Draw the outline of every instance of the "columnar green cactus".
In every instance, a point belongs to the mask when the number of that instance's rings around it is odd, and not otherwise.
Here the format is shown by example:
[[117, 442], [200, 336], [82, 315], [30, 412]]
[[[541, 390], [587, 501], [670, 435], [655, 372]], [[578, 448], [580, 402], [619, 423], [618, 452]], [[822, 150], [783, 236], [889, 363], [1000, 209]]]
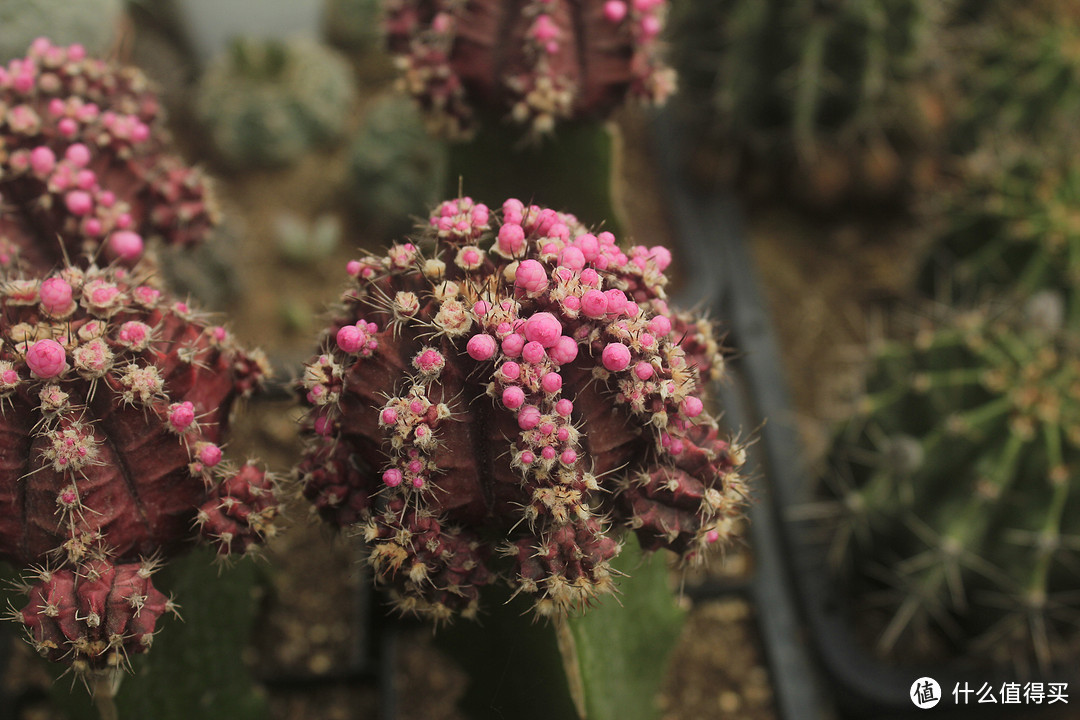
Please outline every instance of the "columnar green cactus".
[[685, 560], [701, 561], [706, 550], [730, 536], [746, 498], [738, 471], [745, 455], [738, 441], [724, 438], [703, 403], [704, 379], [720, 373], [724, 362], [707, 322], [667, 307], [664, 290], [670, 254], [664, 247], [619, 249], [610, 233], [590, 234], [573, 216], [507, 199], [500, 220], [484, 206], [466, 198], [441, 204], [416, 242], [394, 244], [386, 255], [349, 263], [350, 282], [319, 354], [307, 364], [302, 382], [309, 407], [307, 449], [298, 471], [306, 495], [325, 518], [342, 527], [356, 524], [369, 544], [376, 580], [392, 589], [400, 609], [441, 620], [477, 613], [480, 588], [502, 577], [518, 592], [534, 598], [538, 614], [562, 617], [615, 588], [608, 563], [620, 549], [615, 524], [631, 528], [645, 549], [671, 548]]
[[343, 132], [355, 95], [352, 71], [344, 60], [332, 50], [304, 39], [282, 40], [237, 39], [227, 51], [212, 61], [199, 84], [198, 115], [207, 128], [215, 148], [225, 162], [236, 167], [268, 166], [288, 164], [310, 149], [337, 139]]
[[940, 22], [935, 4], [919, 0], [702, 0], [683, 4], [672, 25], [688, 39], [674, 47], [679, 71], [690, 98], [713, 106], [713, 121], [701, 132], [715, 134], [725, 150], [751, 162], [780, 163], [788, 175], [792, 160], [822, 173], [821, 164], [843, 165], [842, 174], [851, 182], [892, 180], [897, 171], [896, 149], [921, 139], [927, 121], [911, 91], [925, 65], [930, 33]]
[[930, 622], [956, 634], [969, 650], [981, 641], [996, 651], [1049, 664], [1054, 654], [1054, 643], [1076, 610], [1080, 576], [1070, 554], [1080, 545], [1080, 491], [1073, 487], [1080, 478], [1080, 343], [1056, 324], [1061, 316], [1038, 322], [1034, 306], [1027, 313], [997, 314], [984, 310], [960, 314], [949, 322], [924, 327], [910, 343], [889, 342], [876, 357], [861, 408], [838, 436], [828, 463], [840, 485], [843, 527], [858, 569], [877, 578], [886, 567], [897, 598], [897, 612], [881, 637], [881, 647], [888, 650], [909, 626]]

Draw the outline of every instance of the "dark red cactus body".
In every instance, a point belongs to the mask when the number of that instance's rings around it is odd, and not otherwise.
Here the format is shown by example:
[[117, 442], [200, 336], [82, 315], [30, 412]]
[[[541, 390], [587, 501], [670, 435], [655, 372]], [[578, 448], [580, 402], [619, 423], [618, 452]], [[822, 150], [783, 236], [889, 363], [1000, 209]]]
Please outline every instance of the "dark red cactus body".
[[32, 45], [26, 57], [12, 61], [0, 71], [0, 195], [0, 268], [20, 261], [23, 267], [46, 271], [60, 263], [65, 255], [73, 260], [103, 251], [107, 258], [132, 263], [142, 255], [144, 242], [156, 237], [169, 244], [190, 244], [203, 240], [217, 220], [218, 211], [206, 177], [167, 152], [169, 141], [158, 102], [142, 72], [87, 57], [81, 46], [58, 47], [41, 38]]
[[299, 471], [306, 495], [325, 518], [340, 525], [359, 523], [370, 545], [377, 580], [390, 586], [403, 609], [445, 619], [457, 611], [475, 612], [479, 586], [504, 575], [516, 590], [535, 594], [540, 614], [567, 613], [613, 587], [607, 562], [619, 551], [613, 524], [634, 528], [646, 548], [670, 547], [688, 560], [700, 560], [704, 548], [731, 534], [744, 500], [740, 446], [720, 437], [714, 419], [705, 412], [700, 367], [718, 376], [724, 364], [708, 323], [671, 311], [663, 297], [669, 253], [663, 248], [618, 249], [610, 233], [590, 234], [574, 217], [508, 200], [499, 225], [486, 207], [465, 199], [442, 204], [421, 239], [393, 246], [386, 255], [349, 263], [353, 280], [336, 315], [323, 353], [307, 364], [304, 380], [311, 435]]
[[18, 616], [26, 628], [32, 645], [43, 655], [53, 661], [70, 663], [78, 672], [115, 669], [125, 666], [129, 656], [144, 652], [152, 645], [157, 620], [165, 613], [175, 611], [173, 603], [152, 585], [150, 578], [155, 568], [153, 563], [130, 563], [115, 565], [105, 559], [94, 559], [79, 565], [77, 569], [41, 571], [29, 591], [30, 601]]
[[537, 133], [549, 132], [558, 120], [579, 117], [604, 117], [628, 97], [661, 103], [674, 90], [674, 75], [659, 59], [658, 39], [667, 0], [472, 0], [388, 0], [387, 21], [389, 45], [403, 69], [406, 88], [451, 136], [471, 131], [476, 107], [507, 114]]
[[[92, 266], [84, 271], [71, 266], [43, 279], [9, 279], [0, 284], [0, 555], [20, 568], [43, 564], [54, 570], [38, 592], [60, 597], [73, 584], [80, 599], [68, 594], [63, 601], [79, 605], [103, 593], [94, 583], [121, 595], [137, 583], [125, 568], [151, 557], [165, 559], [202, 535], [223, 554], [243, 553], [273, 530], [272, 522], [278, 511], [272, 479], [252, 463], [238, 469], [223, 460], [221, 448], [232, 404], [260, 383], [266, 368], [260, 355], [243, 352], [224, 328], [208, 323], [184, 304], [134, 280], [126, 269], [100, 270]], [[58, 632], [74, 644], [76, 637], [91, 637], [93, 649], [74, 653], [98, 669], [97, 656], [118, 649], [97, 627], [62, 622], [55, 628], [39, 617], [30, 627], [34, 644], [52, 642]], [[154, 612], [124, 620], [114, 612], [115, 627], [153, 627]], [[35, 597], [23, 612], [24, 619], [40, 615]], [[45, 646], [51, 658], [70, 648]], [[124, 634], [123, 647], [129, 652], [143, 645], [130, 646]], [[156, 597], [147, 585], [137, 594]]]

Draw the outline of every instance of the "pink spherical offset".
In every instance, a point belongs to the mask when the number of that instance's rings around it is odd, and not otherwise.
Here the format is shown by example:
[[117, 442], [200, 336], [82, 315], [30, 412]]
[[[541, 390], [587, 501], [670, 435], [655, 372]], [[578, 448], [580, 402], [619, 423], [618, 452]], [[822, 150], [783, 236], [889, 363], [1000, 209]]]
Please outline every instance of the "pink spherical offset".
[[198, 458], [206, 467], [214, 467], [222, 460], [222, 452], [220, 447], [212, 443], [204, 443], [198, 450]]
[[51, 277], [42, 282], [39, 294], [43, 309], [50, 315], [58, 315], [68, 310], [72, 305], [72, 297], [73, 291], [71, 285], [61, 277]]
[[109, 237], [108, 242], [108, 248], [114, 256], [126, 261], [133, 261], [139, 258], [142, 254], [144, 247], [144, 243], [142, 237], [137, 233], [127, 230], [121, 230], [112, 233]]
[[495, 354], [498, 348], [498, 344], [494, 337], [484, 334], [477, 334], [470, 338], [466, 347], [467, 351], [471, 358], [477, 361], [485, 361], [491, 359]]
[[336, 335], [336, 345], [343, 351], [350, 354], [355, 353], [364, 347], [367, 340], [366, 334], [354, 325], [346, 325], [339, 329]]
[[185, 401], [181, 403], [174, 403], [169, 406], [169, 411], [168, 418], [170, 426], [176, 431], [181, 432], [191, 426], [195, 419], [194, 406], [190, 401]]
[[503, 405], [509, 409], [513, 410], [521, 407], [525, 399], [524, 391], [519, 386], [511, 386], [504, 389], [502, 393], [502, 399]]
[[704, 406], [702, 401], [698, 397], [690, 396], [685, 399], [682, 404], [682, 408], [686, 415], [691, 418], [699, 416], [704, 411]]
[[525, 244], [525, 236], [523, 228], [520, 225], [507, 223], [500, 228], [497, 239], [497, 246], [504, 253], [511, 256], [515, 256], [519, 254], [523, 251]]
[[544, 291], [548, 285], [548, 276], [541, 263], [533, 259], [529, 259], [521, 262], [518, 267], [515, 278], [515, 285], [527, 293], [534, 294], [538, 294]]
[[40, 378], [45, 379], [56, 377], [66, 370], [67, 366], [65, 350], [59, 342], [51, 339], [44, 339], [36, 342], [30, 347], [26, 354], [26, 363], [33, 374]]
[[524, 328], [524, 335], [528, 341], [539, 343], [544, 349], [554, 346], [562, 334], [562, 324], [554, 315], [548, 312], [540, 312], [533, 315], [526, 320]]
[[588, 317], [596, 319], [604, 316], [608, 310], [608, 298], [603, 292], [593, 289], [585, 292], [581, 299], [581, 308], [583, 313]]
[[541, 362], [546, 356], [546, 352], [543, 346], [537, 342], [529, 342], [524, 345], [521, 353], [522, 359], [529, 363], [536, 364]]
[[548, 354], [552, 361], [560, 365], [569, 363], [574, 361], [578, 354], [578, 344], [574, 339], [565, 335], [559, 338], [554, 347], [549, 349]]
[[619, 372], [624, 370], [629, 366], [631, 359], [631, 354], [629, 348], [625, 345], [621, 343], [608, 343], [602, 352], [601, 360], [606, 370], [613, 372]]

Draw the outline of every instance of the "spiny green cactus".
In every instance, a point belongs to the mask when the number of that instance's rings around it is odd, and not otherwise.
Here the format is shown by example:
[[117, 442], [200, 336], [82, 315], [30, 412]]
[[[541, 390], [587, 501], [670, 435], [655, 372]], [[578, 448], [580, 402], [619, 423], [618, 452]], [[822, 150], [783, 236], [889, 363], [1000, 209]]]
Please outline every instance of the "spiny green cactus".
[[967, 182], [951, 200], [946, 214], [950, 224], [939, 240], [938, 257], [945, 264], [927, 270], [927, 275], [937, 274], [938, 286], [943, 280], [951, 285], [952, 295], [968, 299], [990, 290], [1004, 291], [1023, 298], [1045, 288], [1057, 291], [1066, 297], [1068, 322], [1074, 326], [1080, 321], [1080, 205], [1080, 168], [1061, 163], [1044, 162], [1037, 153], [1029, 151], [1017, 159], [1001, 161], [990, 153], [974, 158], [968, 164]]
[[839, 486], [845, 540], [858, 571], [880, 578], [882, 567], [895, 591], [896, 612], [880, 638], [880, 649], [888, 651], [911, 626], [937, 625], [969, 650], [980, 647], [1012, 659], [1030, 658], [1045, 666], [1054, 661], [1070, 613], [1076, 614], [1080, 575], [1071, 554], [1080, 547], [1080, 480], [1080, 339], [1050, 322], [1037, 322], [1035, 303], [1024, 313], [1000, 314], [987, 309], [958, 314], [946, 322], [924, 326], [910, 343], [892, 342], [881, 348], [868, 379], [867, 393], [856, 416], [839, 433], [829, 459]]
[[678, 69], [691, 96], [711, 104], [715, 116], [710, 131], [718, 134], [721, 144], [752, 160], [789, 165], [793, 158], [806, 168], [833, 160], [853, 165], [844, 175], [895, 174], [895, 146], [910, 144], [928, 123], [927, 111], [915, 98], [915, 84], [926, 67], [932, 34], [943, 20], [940, 4], [909, 0], [702, 0], [684, 5], [672, 24], [688, 39], [676, 47]]
[[115, 40], [123, 13], [123, 0], [81, 0], [73, 3], [68, 0], [3, 0], [0, 4], [0, 64], [22, 56], [32, 41], [41, 36], [47, 36], [58, 45], [80, 43], [92, 55], [105, 55]]
[[367, 220], [395, 218], [406, 223], [411, 216], [420, 216], [437, 202], [442, 193], [447, 170], [447, 153], [444, 143], [428, 134], [419, 110], [410, 99], [394, 94], [377, 100], [370, 108], [351, 149], [351, 176], [353, 183], [352, 199], [355, 207]]
[[200, 83], [197, 111], [222, 159], [234, 167], [270, 166], [288, 164], [315, 146], [332, 141], [342, 135], [354, 98], [352, 71], [344, 60], [331, 50], [304, 39], [280, 40], [237, 39], [228, 51], [211, 62]]
[[1077, 137], [1075, 118], [1080, 110], [1080, 10], [1069, 0], [1038, 0], [1030, 3], [987, 3], [993, 8], [970, 36], [965, 61], [968, 67], [960, 79], [960, 91], [964, 100], [958, 107], [957, 146], [962, 151], [968, 150], [988, 133], [1022, 134], [1038, 141], [1049, 141], [1059, 145], [1063, 137]]

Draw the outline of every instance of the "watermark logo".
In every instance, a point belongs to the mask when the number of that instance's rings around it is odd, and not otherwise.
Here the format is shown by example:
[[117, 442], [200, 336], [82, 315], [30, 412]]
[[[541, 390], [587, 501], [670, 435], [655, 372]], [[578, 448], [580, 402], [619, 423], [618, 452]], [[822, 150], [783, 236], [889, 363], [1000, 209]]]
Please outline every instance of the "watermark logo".
[[909, 694], [915, 706], [921, 709], [927, 709], [935, 707], [940, 702], [942, 695], [941, 688], [938, 682], [932, 678], [928, 677], [922, 677], [914, 681]]

